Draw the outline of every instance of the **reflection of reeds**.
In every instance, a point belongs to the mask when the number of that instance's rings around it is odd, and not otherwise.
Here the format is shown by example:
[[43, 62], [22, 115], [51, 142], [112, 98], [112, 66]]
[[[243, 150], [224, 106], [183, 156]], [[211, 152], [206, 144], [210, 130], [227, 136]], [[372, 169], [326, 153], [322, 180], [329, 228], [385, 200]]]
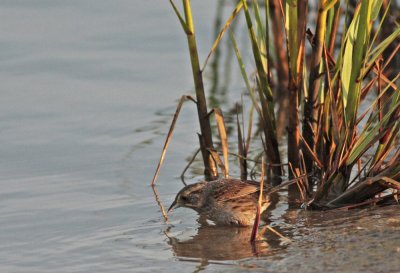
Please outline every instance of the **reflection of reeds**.
[[152, 185], [152, 188], [155, 199], [160, 209], [164, 219], [165, 223], [169, 222], [168, 221], [168, 217], [166, 213], [166, 211], [160, 200], [159, 195], [156, 189], [155, 185]]

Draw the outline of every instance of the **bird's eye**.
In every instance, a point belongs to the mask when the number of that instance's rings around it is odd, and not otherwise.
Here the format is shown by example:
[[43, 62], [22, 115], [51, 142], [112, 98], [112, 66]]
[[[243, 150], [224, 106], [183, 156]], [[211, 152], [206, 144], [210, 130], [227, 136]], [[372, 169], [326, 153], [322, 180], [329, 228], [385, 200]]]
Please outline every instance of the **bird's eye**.
[[189, 200], [190, 199], [186, 196], [181, 196], [181, 200], [185, 202]]

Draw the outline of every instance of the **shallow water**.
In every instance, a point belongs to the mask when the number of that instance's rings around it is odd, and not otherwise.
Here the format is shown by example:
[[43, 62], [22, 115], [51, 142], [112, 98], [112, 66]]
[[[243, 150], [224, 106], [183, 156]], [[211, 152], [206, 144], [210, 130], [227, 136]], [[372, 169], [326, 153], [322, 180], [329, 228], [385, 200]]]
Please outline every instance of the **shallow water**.
[[[271, 225], [290, 239], [290, 243], [269, 232], [255, 245], [248, 244], [248, 229], [206, 227], [197, 223], [195, 212], [179, 209], [171, 215], [169, 223], [165, 224], [155, 200], [150, 183], [177, 100], [183, 94], [192, 94], [191, 75], [184, 35], [167, 1], [89, 1], [61, 1], [53, 0], [19, 1], [13, 0], [0, 2], [1, 29], [0, 58], [1, 99], [0, 110], [0, 272], [214, 272], [328, 272], [397, 272], [400, 267], [400, 227], [398, 207], [322, 213], [287, 210], [284, 194], [270, 216]], [[197, 146], [197, 124], [193, 105], [187, 104], [183, 110], [158, 181], [157, 190], [164, 205], [169, 205], [177, 191], [182, 185], [178, 177]], [[217, 2], [210, 0], [194, 1], [200, 56], [204, 59], [211, 44]], [[212, 101], [223, 101], [223, 111], [229, 111], [241, 89], [240, 73], [232, 71], [228, 94], [212, 96]], [[201, 178], [195, 168], [188, 176], [191, 182]], [[212, 75], [206, 74], [208, 89], [213, 87]], [[221, 78], [218, 87], [224, 90], [226, 77]], [[228, 6], [225, 15], [233, 8]]]

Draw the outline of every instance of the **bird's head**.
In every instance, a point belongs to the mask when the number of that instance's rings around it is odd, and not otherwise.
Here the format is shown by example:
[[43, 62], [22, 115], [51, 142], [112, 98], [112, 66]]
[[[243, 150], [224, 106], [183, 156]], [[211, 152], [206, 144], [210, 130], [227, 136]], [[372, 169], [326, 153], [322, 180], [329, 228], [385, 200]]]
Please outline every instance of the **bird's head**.
[[204, 194], [203, 196], [204, 189], [205, 185], [206, 187], [207, 182], [199, 182], [197, 183], [185, 186], [184, 188], [179, 191], [175, 198], [175, 199], [169, 208], [168, 211], [169, 212], [174, 209], [180, 207], [184, 207], [191, 208], [195, 210], [203, 206], [204, 204]]

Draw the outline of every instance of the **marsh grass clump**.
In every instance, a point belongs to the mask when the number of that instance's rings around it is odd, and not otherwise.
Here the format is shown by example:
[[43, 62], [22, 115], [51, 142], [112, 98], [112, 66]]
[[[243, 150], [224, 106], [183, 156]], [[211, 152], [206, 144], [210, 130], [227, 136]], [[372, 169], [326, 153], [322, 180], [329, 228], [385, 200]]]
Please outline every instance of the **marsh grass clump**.
[[[273, 175], [280, 176], [285, 171], [292, 177], [299, 177], [297, 186], [292, 189], [306, 206], [314, 209], [347, 208], [384, 201], [388, 199], [398, 200], [400, 187], [400, 147], [399, 143], [400, 117], [400, 63], [399, 59], [400, 29], [397, 2], [381, 0], [359, 1], [321, 0], [316, 4], [304, 0], [234, 1], [236, 6], [219, 33], [202, 68], [198, 59], [190, 0], [183, 0], [185, 19], [175, 4], [170, 0], [184, 31], [187, 36], [197, 99], [191, 99], [197, 106], [201, 131], [199, 138], [206, 178], [214, 178], [218, 176], [217, 168], [221, 169], [224, 177], [229, 177], [227, 136], [221, 111], [217, 109], [209, 110], [206, 104], [202, 75], [209, 59], [217, 49], [223, 36], [228, 32], [251, 103], [251, 110], [257, 112], [260, 128], [257, 132], [247, 131], [247, 139], [261, 137], [256, 135], [261, 133], [263, 145], [252, 149], [263, 150], [268, 168]], [[240, 16], [244, 16], [255, 72], [247, 71], [235, 34], [238, 28], [229, 29]], [[248, 170], [248, 153], [250, 143], [246, 138], [237, 117], [239, 158], [242, 179], [246, 179]], [[213, 145], [210, 118], [214, 114], [222, 144], [221, 152], [217, 152]], [[287, 160], [283, 160], [278, 148], [283, 145], [281, 137], [286, 134]], [[251, 111], [249, 125], [253, 124]], [[182, 102], [173, 121], [175, 122]], [[172, 125], [168, 139], [173, 129]]]

